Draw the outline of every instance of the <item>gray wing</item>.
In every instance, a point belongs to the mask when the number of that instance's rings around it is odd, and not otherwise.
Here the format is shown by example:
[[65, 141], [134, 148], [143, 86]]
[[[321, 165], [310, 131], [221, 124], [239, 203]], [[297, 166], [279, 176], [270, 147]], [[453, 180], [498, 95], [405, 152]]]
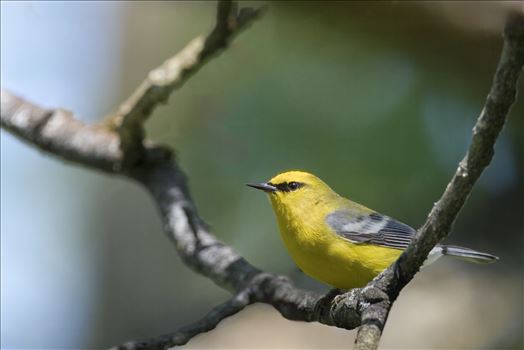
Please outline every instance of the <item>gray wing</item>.
[[326, 223], [339, 235], [343, 238], [355, 243], [368, 244], [373, 244], [390, 248], [399, 249], [405, 249], [410, 242], [413, 236], [416, 231], [411, 227], [387, 216], [377, 213], [358, 215], [349, 210], [339, 210], [329, 214], [326, 218]]

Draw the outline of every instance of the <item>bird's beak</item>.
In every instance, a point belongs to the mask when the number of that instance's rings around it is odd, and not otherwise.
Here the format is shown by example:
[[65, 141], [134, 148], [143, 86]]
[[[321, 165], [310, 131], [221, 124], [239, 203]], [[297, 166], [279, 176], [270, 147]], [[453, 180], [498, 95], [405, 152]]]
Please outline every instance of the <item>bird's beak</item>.
[[246, 185], [257, 189], [262, 190], [265, 192], [271, 193], [276, 191], [277, 189], [276, 187], [270, 184], [266, 183], [247, 183]]

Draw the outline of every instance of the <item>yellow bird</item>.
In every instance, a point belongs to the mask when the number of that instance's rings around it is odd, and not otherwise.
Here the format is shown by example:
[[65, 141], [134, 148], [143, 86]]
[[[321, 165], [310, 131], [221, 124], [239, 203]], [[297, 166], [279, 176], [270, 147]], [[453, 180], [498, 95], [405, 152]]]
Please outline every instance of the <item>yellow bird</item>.
[[[318, 280], [337, 288], [346, 289], [364, 286], [378, 274], [395, 261], [410, 242], [416, 231], [411, 227], [394, 219], [376, 212], [337, 194], [325, 183], [317, 177], [309, 173], [300, 171], [289, 171], [277, 175], [267, 182], [247, 185], [264, 191], [268, 194], [276, 216], [282, 239], [293, 260], [304, 273]], [[499, 258], [492, 255], [461, 247], [445, 245], [437, 245], [430, 253], [425, 264], [431, 263], [443, 255], [447, 255], [479, 263], [493, 262]]]

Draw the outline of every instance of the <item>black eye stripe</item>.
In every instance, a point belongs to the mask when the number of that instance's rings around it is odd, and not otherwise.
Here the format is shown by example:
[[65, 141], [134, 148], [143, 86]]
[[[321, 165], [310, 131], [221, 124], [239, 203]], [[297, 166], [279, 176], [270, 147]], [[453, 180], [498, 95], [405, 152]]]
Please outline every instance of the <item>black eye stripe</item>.
[[293, 182], [283, 182], [278, 184], [268, 183], [268, 184], [276, 187], [278, 191], [285, 192], [289, 192], [297, 190], [305, 185], [304, 183], [297, 182], [291, 181]]

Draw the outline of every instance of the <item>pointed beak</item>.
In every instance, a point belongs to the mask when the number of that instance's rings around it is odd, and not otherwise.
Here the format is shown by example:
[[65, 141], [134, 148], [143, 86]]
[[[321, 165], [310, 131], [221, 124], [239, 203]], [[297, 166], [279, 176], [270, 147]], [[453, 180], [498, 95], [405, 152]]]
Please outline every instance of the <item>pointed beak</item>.
[[262, 190], [262, 191], [270, 193], [274, 192], [278, 189], [276, 187], [267, 183], [248, 183], [247, 186], [252, 187], [256, 189]]

